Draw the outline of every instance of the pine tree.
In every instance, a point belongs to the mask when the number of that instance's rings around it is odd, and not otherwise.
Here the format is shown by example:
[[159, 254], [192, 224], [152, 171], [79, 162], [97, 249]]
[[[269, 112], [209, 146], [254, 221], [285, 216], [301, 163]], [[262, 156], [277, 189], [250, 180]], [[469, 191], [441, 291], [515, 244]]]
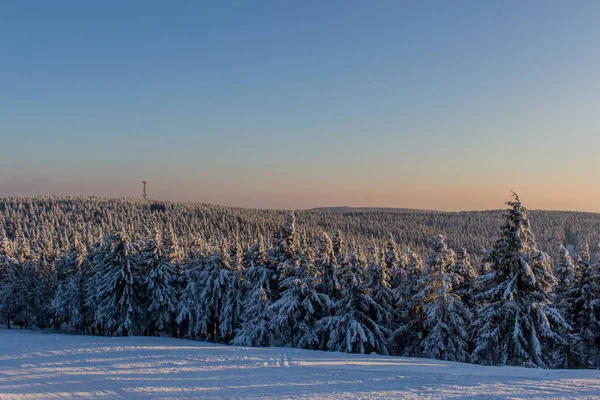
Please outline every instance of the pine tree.
[[[384, 332], [388, 337], [395, 328], [395, 324], [397, 320], [397, 316], [395, 295], [390, 284], [389, 267], [377, 259], [371, 261], [368, 271], [368, 286], [372, 295], [373, 301], [380, 306], [372, 309], [371, 318], [384, 329]], [[377, 249], [374, 249], [374, 254], [378, 253]]]
[[423, 357], [454, 361], [465, 362], [469, 361], [469, 339], [468, 328], [471, 318], [471, 314], [458, 295], [453, 293], [453, 289], [459, 282], [459, 277], [453, 270], [456, 263], [456, 254], [446, 246], [444, 237], [440, 235], [433, 240], [432, 253], [426, 259], [426, 272], [420, 282], [422, 290], [413, 298], [418, 305], [418, 309], [422, 310], [424, 318], [422, 322], [423, 336], [420, 342]]
[[338, 229], [334, 234], [332, 241], [332, 247], [333, 253], [340, 268], [343, 268], [349, 261], [347, 255], [344, 241], [341, 233]]
[[14, 300], [16, 307], [15, 319], [22, 328], [28, 329], [32, 327], [37, 313], [39, 309], [39, 303], [37, 295], [39, 291], [37, 260], [29, 258], [28, 261], [21, 252], [22, 258], [14, 265], [17, 265], [16, 272], [16, 278], [13, 287]]
[[[290, 263], [289, 267], [293, 267], [291, 262], [295, 257], [299, 244], [298, 234], [296, 228], [296, 218], [295, 214], [292, 210], [287, 217], [286, 224], [282, 225], [279, 243], [280, 259], [281, 263]], [[285, 270], [285, 266], [281, 269]]]
[[245, 302], [243, 309], [241, 329], [237, 332], [232, 344], [240, 346], [261, 347], [265, 347], [273, 345], [276, 340], [271, 322], [272, 318], [268, 310], [272, 304], [263, 285], [259, 285], [255, 290], [251, 291]]
[[295, 347], [307, 349], [316, 349], [319, 344], [319, 337], [316, 331], [316, 326], [319, 319], [329, 311], [330, 301], [327, 295], [317, 290], [317, 277], [312, 273], [314, 270], [312, 256], [305, 242], [304, 246], [300, 247], [297, 257], [299, 264], [294, 276], [287, 277], [280, 285], [281, 297], [270, 306], [269, 311], [273, 316], [272, 321], [276, 334], [277, 344], [288, 347]]
[[12, 257], [12, 245], [4, 235], [2, 239], [0, 251], [0, 319], [6, 322], [8, 329], [11, 329], [11, 324], [17, 312], [17, 292], [18, 288], [17, 283], [17, 279], [18, 261]]
[[397, 246], [392, 236], [390, 234], [387, 244], [384, 257], [384, 261], [389, 273], [394, 273], [398, 266], [399, 258], [397, 250]]
[[143, 313], [141, 307], [141, 302], [138, 296], [142, 287], [138, 273], [134, 250], [129, 238], [125, 232], [108, 236], [104, 241], [101, 250], [95, 254], [93, 284], [97, 286], [97, 290], [90, 301], [96, 303], [95, 322], [103, 331], [111, 335], [135, 335], [141, 327], [141, 317]]
[[[569, 325], [573, 327], [574, 318], [571, 314], [574, 301], [579, 297], [573, 289], [578, 278], [578, 271], [567, 249], [561, 243], [560, 248], [560, 256], [555, 271], [555, 275], [558, 282], [554, 292], [554, 303], [556, 307], [561, 313]], [[583, 366], [585, 364], [581, 355], [576, 352], [576, 345], [579, 340], [579, 336], [576, 331], [564, 332], [565, 345], [558, 348], [555, 355], [555, 366], [559, 368], [575, 368]]]
[[145, 270], [144, 283], [149, 305], [147, 308], [150, 326], [155, 327], [161, 334], [165, 334], [169, 328], [175, 312], [177, 304], [177, 294], [173, 283], [176, 278], [176, 270], [175, 261], [170, 258], [173, 255], [168, 253], [163, 243], [163, 238], [160, 232], [156, 231], [153, 238], [147, 240], [140, 255], [144, 272]]
[[417, 254], [407, 247], [405, 250], [406, 260], [406, 270], [402, 275], [402, 279], [396, 281], [397, 286], [392, 287], [395, 297], [397, 309], [397, 328], [392, 334], [390, 340], [394, 354], [407, 355], [414, 356], [420, 354], [420, 346], [419, 342], [422, 334], [422, 324], [423, 318], [422, 311], [419, 307], [414, 297], [420, 290], [420, 280], [423, 274], [423, 263], [421, 259]]
[[550, 306], [552, 288], [555, 284], [549, 257], [538, 249], [528, 219], [527, 212], [515, 194], [514, 200], [507, 202], [510, 208], [506, 214], [506, 223], [503, 228], [501, 237], [487, 255], [492, 271], [484, 280], [485, 285], [479, 298], [488, 301], [479, 314], [477, 325], [477, 338], [473, 358], [477, 363], [525, 366], [549, 367], [553, 365], [552, 356], [556, 348], [566, 343], [561, 337], [561, 332], [568, 330], [568, 326], [558, 311]]
[[246, 297], [242, 308], [241, 323], [241, 328], [236, 334], [233, 344], [244, 346], [269, 346], [274, 343], [275, 339], [271, 325], [272, 316], [270, 312], [270, 307], [279, 297], [277, 272], [268, 256], [262, 237], [259, 237], [259, 241], [250, 249], [246, 262], [249, 266], [244, 270], [244, 281]]
[[569, 288], [575, 283], [576, 273], [576, 269], [572, 259], [567, 249], [561, 244], [559, 249], [560, 255], [555, 271], [555, 276], [559, 284], [556, 292], [557, 294], [563, 289]]
[[35, 317], [37, 326], [43, 329], [50, 325], [50, 317], [52, 313], [50, 305], [55, 293], [57, 289], [57, 274], [54, 261], [51, 254], [44, 252], [35, 264], [35, 272], [36, 278], [33, 283], [35, 288], [32, 294], [32, 297], [36, 311]]
[[320, 281], [318, 290], [329, 297], [334, 302], [339, 296], [340, 287], [339, 276], [340, 266], [334, 252], [332, 242], [328, 235], [324, 232], [323, 237], [323, 247], [317, 261], [317, 270], [320, 274]]
[[206, 333], [207, 327], [202, 326], [202, 323], [207, 323], [204, 313], [204, 308], [205, 304], [202, 297], [202, 280], [204, 271], [207, 266], [203, 253], [197, 253], [188, 260], [184, 269], [184, 273], [186, 285], [182, 290], [179, 298], [176, 321], [180, 328], [182, 335], [184, 331], [188, 338], [194, 338], [199, 334]]
[[0, 230], [0, 257], [14, 257], [14, 249], [13, 244], [6, 235], [4, 229]]
[[232, 261], [230, 270], [225, 269], [221, 271], [223, 278], [227, 283], [226, 294], [223, 303], [222, 316], [222, 320], [219, 328], [222, 336], [228, 344], [234, 337], [236, 332], [240, 326], [243, 302], [243, 267], [241, 263], [242, 255], [241, 248], [238, 243], [236, 250], [232, 252]]
[[251, 288], [261, 286], [263, 287], [270, 302], [273, 302], [279, 298], [279, 280], [276, 262], [272, 260], [267, 251], [263, 237], [259, 235], [258, 241], [251, 249], [247, 258], [247, 264], [250, 266], [246, 269], [247, 277], [247, 281]]
[[475, 311], [477, 307], [477, 302], [475, 298], [475, 293], [477, 289], [477, 282], [478, 274], [471, 262], [471, 257], [465, 248], [461, 247], [456, 256], [456, 262], [452, 268], [452, 272], [457, 275], [458, 282], [455, 286], [454, 293], [460, 297], [462, 301], [470, 311]]
[[86, 261], [86, 270], [88, 277], [87, 281], [85, 283], [84, 304], [86, 312], [84, 314], [84, 318], [89, 322], [91, 333], [104, 334], [101, 327], [102, 323], [96, 320], [98, 305], [97, 300], [99, 293], [100, 281], [102, 277], [95, 264], [100, 262], [103, 256], [104, 247], [105, 247], [104, 241], [109, 238], [109, 235], [104, 235], [102, 234], [99, 241], [92, 241]]
[[367, 353], [376, 352], [382, 354], [387, 354], [385, 329], [370, 317], [379, 312], [383, 313], [381, 306], [374, 301], [368, 288], [364, 281], [364, 272], [358, 265], [348, 264], [341, 270], [342, 286], [340, 297], [334, 304], [334, 315], [322, 319], [318, 325], [319, 331], [328, 333], [327, 347], [329, 350], [358, 353]]
[[227, 242], [223, 241], [220, 248], [214, 250], [210, 259], [205, 267], [200, 271], [199, 280], [200, 295], [199, 296], [200, 304], [199, 327], [201, 331], [206, 333], [211, 336], [212, 340], [216, 343], [222, 338], [227, 340], [229, 335], [233, 335], [233, 310], [229, 308], [230, 302], [230, 297], [236, 294], [231, 293], [232, 281], [237, 275], [231, 265], [230, 251]]
[[50, 305], [50, 309], [55, 319], [55, 327], [57, 330], [61, 322], [66, 322], [70, 331], [78, 331], [83, 328], [84, 321], [85, 287], [85, 281], [83, 275], [83, 265], [87, 256], [87, 249], [75, 237], [73, 246], [68, 252], [64, 252], [61, 256], [55, 263], [55, 268], [57, 272], [58, 284]]
[[384, 261], [383, 266], [386, 270], [386, 275], [390, 276], [390, 283], [393, 288], [398, 287], [404, 276], [406, 272], [405, 269], [405, 265], [401, 262], [401, 258], [399, 254], [398, 255], [397, 245], [392, 236], [390, 234], [386, 247], [384, 255]]
[[577, 265], [577, 272], [572, 286], [566, 295], [570, 306], [568, 310], [569, 319], [574, 331], [570, 346], [569, 361], [570, 367], [589, 368], [600, 368], [600, 264], [591, 257], [588, 244], [584, 243]]
[[396, 294], [396, 299], [398, 304], [409, 303], [411, 298], [419, 291], [419, 280], [422, 276], [423, 272], [423, 261], [413, 250], [407, 247], [405, 250], [406, 264], [406, 270], [402, 273], [401, 278], [396, 281], [396, 286], [392, 286], [392, 287]]

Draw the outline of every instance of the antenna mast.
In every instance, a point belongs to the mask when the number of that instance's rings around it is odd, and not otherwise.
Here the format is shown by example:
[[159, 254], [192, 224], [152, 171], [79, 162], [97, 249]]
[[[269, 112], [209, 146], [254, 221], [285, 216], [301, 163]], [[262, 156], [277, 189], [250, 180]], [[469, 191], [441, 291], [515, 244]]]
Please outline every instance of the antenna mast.
[[143, 181], [142, 184], [143, 182], [143, 191], [142, 196], [144, 200], [147, 200], [147, 181]]

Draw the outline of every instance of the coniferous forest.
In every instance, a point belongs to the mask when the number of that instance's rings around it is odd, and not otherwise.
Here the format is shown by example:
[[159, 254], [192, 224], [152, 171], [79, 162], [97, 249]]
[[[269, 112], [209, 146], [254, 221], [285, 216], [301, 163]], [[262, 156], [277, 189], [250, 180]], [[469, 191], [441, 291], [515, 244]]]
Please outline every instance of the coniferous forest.
[[515, 194], [502, 211], [452, 213], [402, 210], [326, 210], [280, 211], [244, 209], [197, 204], [118, 199], [45, 197], [0, 199], [0, 322], [12, 329], [43, 328], [92, 335], [143, 335], [179, 337], [241, 346], [277, 346], [347, 352], [422, 357], [490, 365], [507, 365], [550, 368], [600, 368], [600, 215], [591, 213], [528, 211]]

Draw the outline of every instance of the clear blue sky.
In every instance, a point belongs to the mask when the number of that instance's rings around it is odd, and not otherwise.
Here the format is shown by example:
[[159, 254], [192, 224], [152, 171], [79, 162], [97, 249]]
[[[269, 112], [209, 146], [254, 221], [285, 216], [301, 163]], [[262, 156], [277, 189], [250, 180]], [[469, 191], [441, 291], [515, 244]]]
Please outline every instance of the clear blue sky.
[[600, 1], [173, 1], [0, 1], [0, 196], [47, 194], [139, 196], [142, 180], [149, 180], [151, 197], [257, 207], [300, 208], [327, 205], [390, 206], [457, 210], [501, 207], [514, 188], [530, 207], [600, 211], [600, 157]]

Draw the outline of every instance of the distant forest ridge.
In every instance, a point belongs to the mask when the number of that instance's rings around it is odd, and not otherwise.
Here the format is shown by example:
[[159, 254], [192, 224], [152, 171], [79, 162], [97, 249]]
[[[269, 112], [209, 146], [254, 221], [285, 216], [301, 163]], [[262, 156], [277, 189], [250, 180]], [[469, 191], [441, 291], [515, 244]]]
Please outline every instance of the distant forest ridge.
[[[90, 246], [103, 235], [124, 230], [132, 236], [146, 236], [148, 230], [173, 228], [185, 247], [199, 240], [210, 245], [217, 245], [222, 238], [234, 238], [244, 247], [252, 246], [261, 235], [269, 245], [273, 235], [284, 223], [290, 211], [242, 208], [187, 202], [158, 201], [128, 198], [72, 197], [41, 196], [37, 197], [16, 197], [0, 199], [0, 234], [3, 230], [12, 241], [21, 236], [39, 245], [32, 247], [34, 251], [56, 252], [68, 245], [74, 237]], [[432, 238], [439, 234], [445, 235], [448, 245], [454, 248], [465, 247], [474, 257], [492, 247], [500, 232], [504, 210], [452, 212], [375, 208], [334, 207], [295, 211], [298, 228], [305, 233], [309, 242], [320, 242], [323, 233], [332, 234], [339, 231], [347, 243], [366, 250], [374, 244], [381, 247], [391, 238], [402, 247], [409, 247], [420, 254], [425, 254]], [[600, 214], [587, 212], [532, 210], [529, 214], [539, 247], [554, 257], [558, 255], [558, 243], [576, 247], [585, 240], [593, 247], [600, 242]], [[500, 199], [497, 204], [501, 207], [506, 199]]]
[[333, 206], [329, 207], [318, 207], [310, 209], [314, 211], [339, 212], [384, 212], [401, 213], [424, 212], [441, 212], [436, 210], [419, 209], [405, 208], [383, 207], [360, 207], [338, 206]]

